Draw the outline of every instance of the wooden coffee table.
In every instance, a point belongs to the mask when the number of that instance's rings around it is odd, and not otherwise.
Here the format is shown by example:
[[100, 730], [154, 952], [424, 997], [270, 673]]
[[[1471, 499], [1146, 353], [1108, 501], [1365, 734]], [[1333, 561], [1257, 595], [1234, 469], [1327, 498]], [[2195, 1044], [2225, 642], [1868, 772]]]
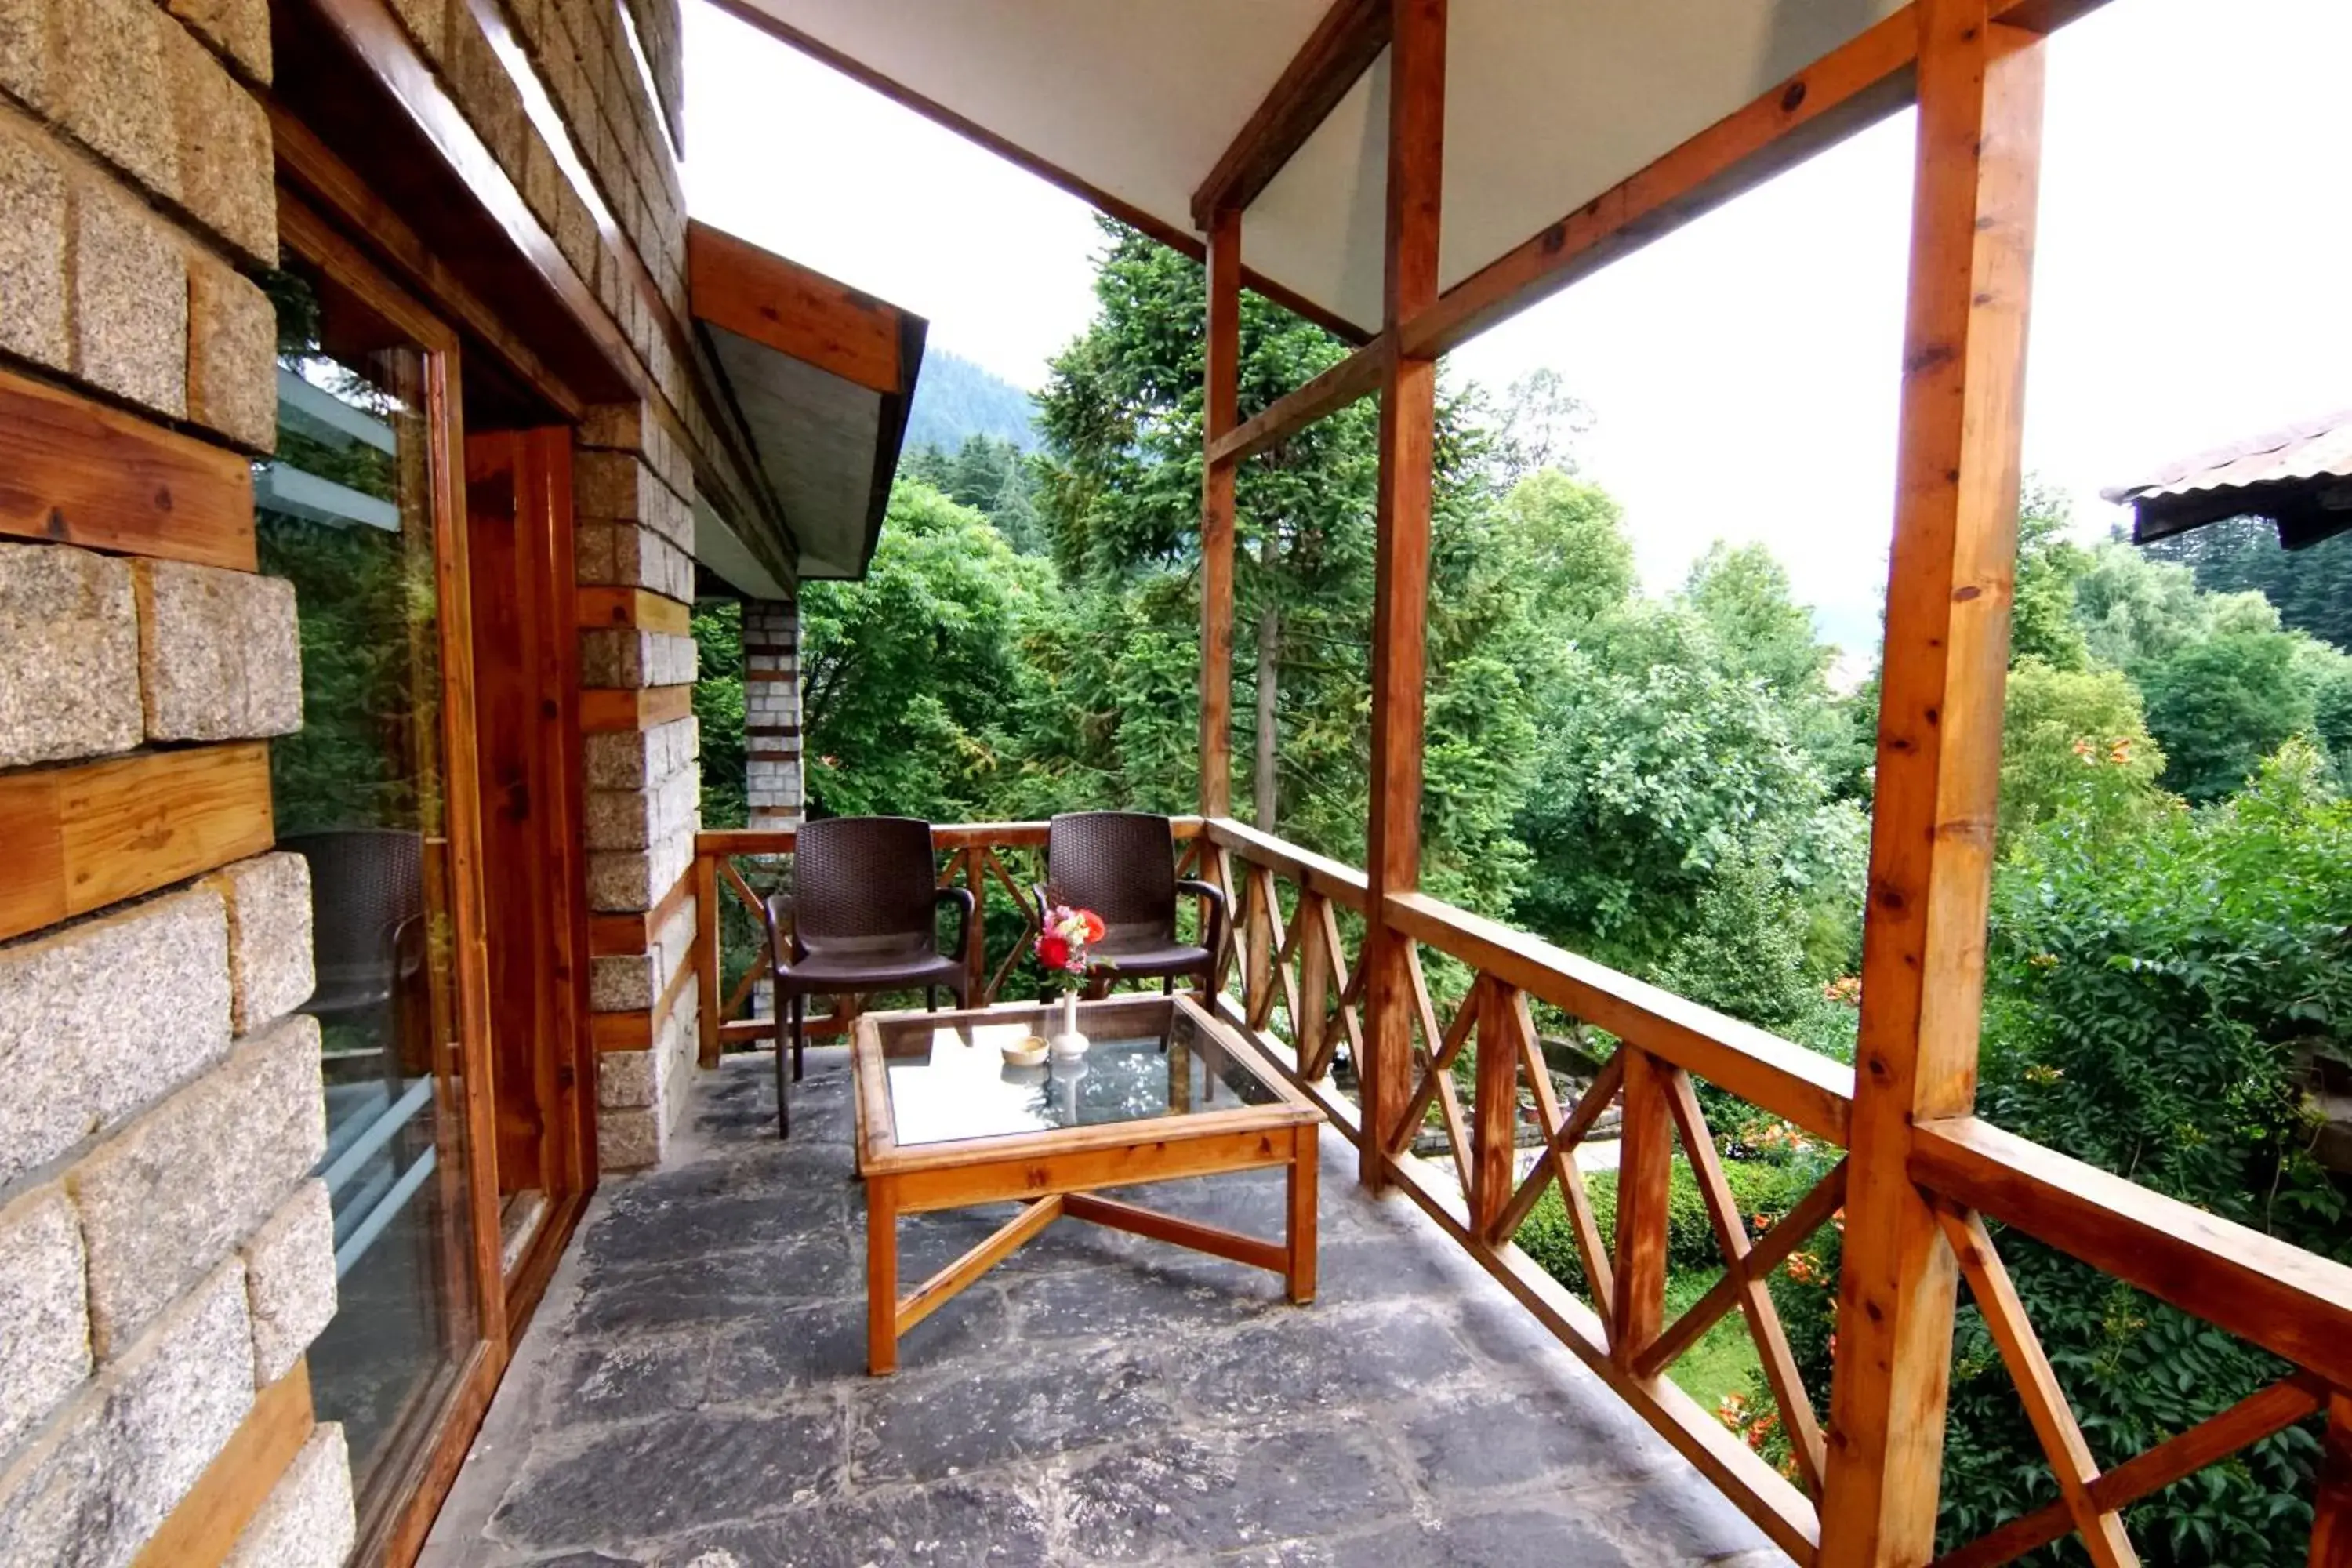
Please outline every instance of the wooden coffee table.
[[[1311, 1301], [1315, 1290], [1318, 1131], [1323, 1117], [1257, 1048], [1185, 996], [1138, 995], [1080, 1003], [1080, 1026], [1091, 1042], [1081, 1071], [1053, 1064], [1024, 1069], [1004, 1065], [1002, 1045], [1052, 1030], [1060, 1010], [1027, 1004], [962, 1012], [878, 1014], [858, 1019], [854, 1037], [858, 1169], [867, 1189], [869, 1371], [879, 1376], [896, 1369], [898, 1339], [1059, 1216], [1076, 1218], [1182, 1246], [1284, 1275], [1292, 1302]], [[1287, 1165], [1287, 1237], [1274, 1242], [1095, 1194], [1098, 1189], [1275, 1165]], [[1026, 1200], [1023, 1213], [912, 1292], [898, 1296], [897, 1216], [1008, 1200]]]

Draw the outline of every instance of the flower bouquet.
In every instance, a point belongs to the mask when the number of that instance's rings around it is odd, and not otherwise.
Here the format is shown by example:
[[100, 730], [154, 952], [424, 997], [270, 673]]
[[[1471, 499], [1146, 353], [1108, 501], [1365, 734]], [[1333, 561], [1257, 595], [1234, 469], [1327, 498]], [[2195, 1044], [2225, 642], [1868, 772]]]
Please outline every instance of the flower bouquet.
[[1062, 1028], [1050, 1043], [1055, 1059], [1075, 1061], [1084, 1057], [1087, 1042], [1077, 1027], [1076, 1004], [1080, 988], [1094, 960], [1091, 949], [1105, 934], [1104, 921], [1092, 910], [1056, 903], [1046, 910], [1034, 949], [1050, 982], [1063, 992]]

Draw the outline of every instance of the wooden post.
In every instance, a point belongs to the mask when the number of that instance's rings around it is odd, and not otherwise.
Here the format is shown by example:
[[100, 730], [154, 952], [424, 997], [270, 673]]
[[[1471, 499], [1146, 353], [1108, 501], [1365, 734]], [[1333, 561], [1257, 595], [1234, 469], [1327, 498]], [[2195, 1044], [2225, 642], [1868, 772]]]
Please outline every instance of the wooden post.
[[[1387, 1183], [1386, 1152], [1410, 1088], [1413, 997], [1406, 938], [1386, 924], [1385, 899], [1418, 887], [1423, 772], [1424, 658], [1433, 456], [1436, 364], [1434, 359], [1391, 355], [1384, 365], [1379, 433], [1379, 478], [1372, 644], [1368, 853], [1367, 1005], [1364, 1058], [1359, 1065], [1362, 1117], [1360, 1180], [1378, 1191]], [[1393, 340], [1401, 322], [1434, 303], [1437, 298], [1447, 14], [1445, 0], [1392, 0], [1383, 323]]]
[[1610, 1353], [1618, 1366], [1630, 1370], [1664, 1327], [1673, 1146], [1668, 1077], [1672, 1069], [1628, 1043], [1618, 1047], [1624, 1060], [1612, 1297], [1602, 1304], [1610, 1324]]
[[1922, 1563], [1933, 1557], [1957, 1270], [1934, 1214], [1906, 1173], [1914, 1121], [1966, 1113], [1973, 1102], [2016, 534], [2022, 385], [2039, 159], [2042, 68], [2039, 37], [1990, 20], [1987, 0], [1919, 0], [1917, 151], [1898, 475], [1863, 971], [1864, 984], [1821, 1564], [1832, 1568]]
[[1204, 360], [1203, 494], [1201, 532], [1202, 569], [1200, 688], [1200, 811], [1204, 817], [1230, 815], [1231, 760], [1231, 704], [1234, 609], [1235, 462], [1211, 458], [1207, 451], [1238, 422], [1241, 214], [1237, 208], [1224, 208], [1213, 216], [1207, 247], [1207, 300]]
[[2308, 1556], [2309, 1568], [2352, 1568], [2352, 1392], [2338, 1390], [2330, 1398], [2315, 1505], [2315, 1526]]
[[695, 960], [698, 971], [698, 1063], [706, 1069], [719, 1066], [722, 1050], [720, 920], [716, 857], [698, 854], [694, 866], [697, 927]]
[[[1521, 1048], [1512, 996], [1500, 983], [1482, 974], [1475, 983], [1478, 991], [1475, 1068], [1475, 1097], [1471, 1133], [1472, 1170], [1462, 1173], [1474, 1231], [1480, 1237], [1491, 1236], [1516, 1188], [1515, 1153], [1517, 1116], [1517, 1068]], [[1432, 1041], [1433, 1061], [1440, 1045]]]
[[965, 958], [968, 990], [968, 1006], [990, 1005], [994, 999], [986, 992], [989, 978], [985, 952], [985, 907], [987, 892], [986, 866], [993, 849], [987, 846], [974, 846], [964, 852], [965, 888], [973, 895], [973, 909], [967, 924]]

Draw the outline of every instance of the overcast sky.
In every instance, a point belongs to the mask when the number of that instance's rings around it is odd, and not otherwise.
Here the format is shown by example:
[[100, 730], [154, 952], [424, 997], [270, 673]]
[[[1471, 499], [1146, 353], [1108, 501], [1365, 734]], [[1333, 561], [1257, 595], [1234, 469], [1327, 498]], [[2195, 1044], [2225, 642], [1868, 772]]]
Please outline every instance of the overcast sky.
[[[2080, 527], [2096, 533], [2120, 514], [2095, 493], [2183, 455], [2352, 404], [2352, 0], [2114, 0], [2052, 40], [2041, 224], [2027, 397], [2027, 468], [2072, 493]], [[1885, 589], [1913, 127], [1907, 114], [1852, 140], [1486, 335], [1448, 359], [1449, 373], [1500, 386], [1538, 366], [1555, 368], [1596, 416], [1576, 448], [1582, 471], [1622, 500], [1647, 584], [1668, 588], [1714, 538], [1764, 541], [1785, 563], [1824, 633], [1865, 664]], [[694, 214], [929, 317], [931, 341], [1027, 387], [1042, 383], [1045, 360], [1086, 326], [1097, 230], [1085, 205], [727, 17], [688, 5], [688, 187]]]

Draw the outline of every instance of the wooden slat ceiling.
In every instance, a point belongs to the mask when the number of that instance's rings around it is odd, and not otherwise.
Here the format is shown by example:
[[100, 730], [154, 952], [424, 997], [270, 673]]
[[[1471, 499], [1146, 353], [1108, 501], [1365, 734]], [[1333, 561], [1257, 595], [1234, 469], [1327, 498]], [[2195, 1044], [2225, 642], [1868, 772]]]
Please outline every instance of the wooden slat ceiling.
[[[1329, 8], [1330, 0], [1225, 0], [1105, 5], [1098, 0], [999, 0], [967, 5], [935, 0], [729, 0], [735, 7], [758, 11], [868, 79], [888, 83], [1178, 234], [1197, 235], [1190, 199]], [[1900, 0], [1451, 0], [1440, 286], [1450, 287], [1899, 8]], [[1379, 324], [1386, 107], [1383, 56], [1248, 208], [1243, 258], [1251, 272], [1365, 331]]]

